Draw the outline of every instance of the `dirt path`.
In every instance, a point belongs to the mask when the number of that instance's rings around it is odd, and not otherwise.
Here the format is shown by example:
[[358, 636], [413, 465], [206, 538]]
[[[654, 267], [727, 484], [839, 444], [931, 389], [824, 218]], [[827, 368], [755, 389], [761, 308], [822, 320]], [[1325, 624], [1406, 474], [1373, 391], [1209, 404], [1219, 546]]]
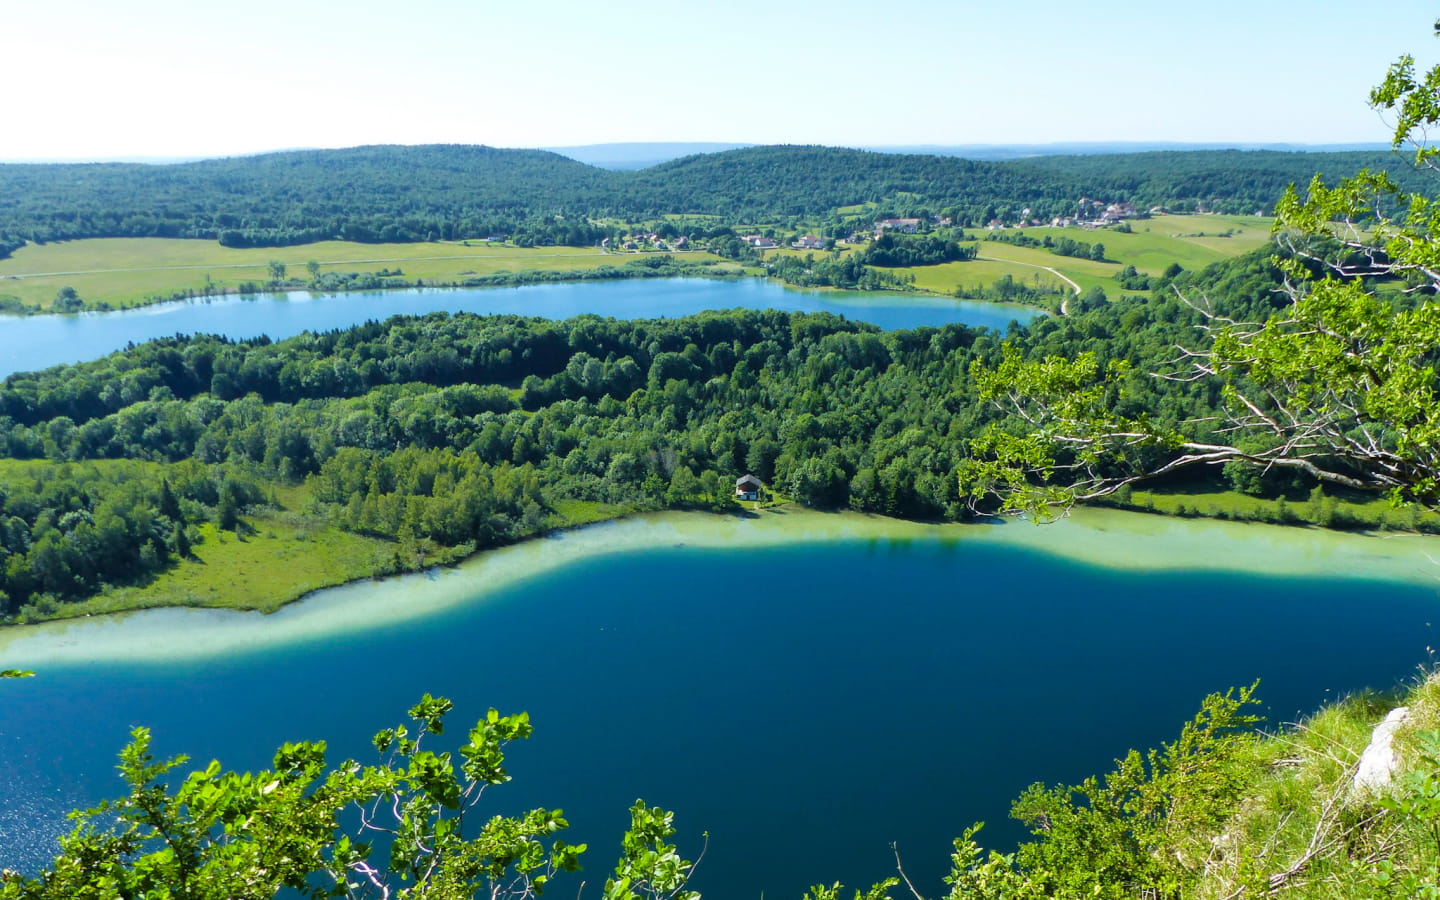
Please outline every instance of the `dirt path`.
[[[1080, 285], [1054, 268], [1037, 264], [1022, 262], [1015, 260], [1001, 259], [979, 256], [975, 259], [1004, 263], [1021, 265], [1044, 270], [1050, 273], [1070, 286], [1076, 297], [1081, 293]], [[1068, 315], [1068, 297], [1061, 300], [1060, 315]]]

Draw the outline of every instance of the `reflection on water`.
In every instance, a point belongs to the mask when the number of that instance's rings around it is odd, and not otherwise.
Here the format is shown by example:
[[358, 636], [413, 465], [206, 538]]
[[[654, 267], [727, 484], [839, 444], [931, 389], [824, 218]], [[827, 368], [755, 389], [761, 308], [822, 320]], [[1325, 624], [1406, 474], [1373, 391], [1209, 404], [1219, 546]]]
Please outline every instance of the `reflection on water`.
[[134, 343], [177, 334], [210, 333], [243, 340], [264, 334], [278, 340], [301, 333], [341, 329], [402, 314], [416, 315], [439, 311], [523, 315], [559, 319], [588, 314], [625, 319], [686, 316], [709, 309], [740, 308], [832, 313], [871, 322], [889, 329], [956, 323], [1005, 329], [1012, 320], [1027, 322], [1042, 313], [1027, 307], [893, 293], [797, 291], [760, 279], [726, 280], [691, 278], [533, 285], [513, 288], [457, 289], [417, 289], [314, 295], [304, 292], [244, 297], [230, 296], [164, 304], [133, 310], [65, 316], [0, 317], [0, 376], [99, 357]]

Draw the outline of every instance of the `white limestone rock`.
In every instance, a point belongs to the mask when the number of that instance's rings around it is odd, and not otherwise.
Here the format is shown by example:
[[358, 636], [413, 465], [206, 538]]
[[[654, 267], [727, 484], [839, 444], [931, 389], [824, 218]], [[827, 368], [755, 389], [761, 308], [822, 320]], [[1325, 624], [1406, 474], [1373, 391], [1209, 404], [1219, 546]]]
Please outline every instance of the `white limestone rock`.
[[1393, 738], [1396, 731], [1409, 715], [1409, 707], [1398, 707], [1390, 712], [1373, 730], [1371, 740], [1361, 756], [1357, 770], [1352, 782], [1353, 789], [1357, 792], [1377, 793], [1389, 785], [1398, 763], [1393, 744]]

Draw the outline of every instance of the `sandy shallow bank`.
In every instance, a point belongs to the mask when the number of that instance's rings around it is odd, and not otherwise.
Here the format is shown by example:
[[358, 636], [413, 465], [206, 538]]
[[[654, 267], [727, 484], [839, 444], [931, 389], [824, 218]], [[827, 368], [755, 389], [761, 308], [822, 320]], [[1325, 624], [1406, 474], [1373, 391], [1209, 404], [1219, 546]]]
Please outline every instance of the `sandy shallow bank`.
[[1026, 548], [1093, 565], [1134, 570], [1206, 570], [1440, 584], [1440, 539], [1408, 535], [1383, 537], [1264, 525], [1181, 519], [1108, 510], [1081, 510], [1067, 520], [1044, 527], [1021, 521], [977, 525], [925, 524], [850, 513], [827, 514], [787, 508], [748, 518], [691, 513], [660, 513], [590, 526], [476, 555], [454, 568], [357, 583], [318, 592], [273, 614], [199, 609], [158, 609], [0, 630], [0, 667], [42, 668], [48, 664], [133, 662], [146, 663], [203, 659], [320, 640], [434, 615], [460, 605], [483, 603], [500, 592], [556, 570], [606, 556], [662, 547], [729, 549], [847, 541], [865, 545], [899, 542], [978, 542]]

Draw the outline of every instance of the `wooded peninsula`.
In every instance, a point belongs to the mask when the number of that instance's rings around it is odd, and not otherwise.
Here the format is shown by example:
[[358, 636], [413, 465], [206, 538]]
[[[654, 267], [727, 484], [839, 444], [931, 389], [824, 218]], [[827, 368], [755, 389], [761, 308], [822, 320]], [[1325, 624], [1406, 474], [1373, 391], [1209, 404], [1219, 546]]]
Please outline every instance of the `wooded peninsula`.
[[[1173, 364], [1176, 345], [1193, 344], [1204, 317], [1181, 296], [1204, 294], [1219, 313], [1249, 322], [1272, 314], [1282, 276], [1266, 252], [1163, 280], [1151, 293], [1069, 316], [1044, 318], [1007, 335], [960, 326], [889, 332], [824, 314], [712, 312], [677, 320], [619, 321], [590, 316], [564, 321], [437, 314], [270, 342], [195, 336], [156, 341], [92, 362], [9, 376], [0, 387], [0, 548], [0, 609], [11, 622], [161, 603], [272, 607], [328, 583], [422, 567], [559, 527], [656, 508], [736, 509], [734, 482], [747, 473], [759, 478], [769, 494], [809, 506], [932, 520], [963, 520], [979, 513], [961, 494], [957, 473], [987, 426], [1022, 428], [1020, 419], [979, 398], [971, 366], [998, 364], [1003, 342], [1032, 359], [1090, 351], [1136, 364], [1124, 403], [1165, 423], [1219, 422], [1216, 384], [1151, 378], [1147, 372]], [[1161, 510], [1355, 527], [1429, 527], [1431, 520], [1319, 485], [1303, 474], [1233, 465], [1172, 480]], [[194, 564], [222, 548], [229, 564], [270, 573], [240, 594], [226, 588], [228, 566]], [[1230, 492], [1206, 507], [1175, 492]], [[1157, 507], [1124, 491], [1115, 501]]]

